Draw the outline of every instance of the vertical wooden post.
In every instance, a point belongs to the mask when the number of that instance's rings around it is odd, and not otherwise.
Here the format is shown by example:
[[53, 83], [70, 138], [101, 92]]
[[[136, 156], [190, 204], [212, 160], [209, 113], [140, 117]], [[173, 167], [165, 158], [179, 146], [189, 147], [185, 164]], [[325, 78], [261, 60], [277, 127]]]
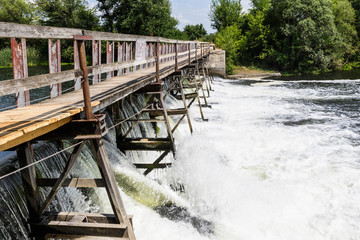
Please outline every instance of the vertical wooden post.
[[85, 42], [83, 41], [79, 41], [79, 47], [80, 67], [83, 74], [82, 89], [83, 87], [83, 96], [84, 100], [85, 110], [86, 119], [92, 119], [93, 117], [92, 109], [91, 106], [91, 102], [89, 86], [88, 72], [86, 58], [85, 46]]
[[[51, 39], [48, 39], [48, 46], [49, 66], [49, 73], [52, 73], [61, 72], [61, 57], [60, 44], [60, 40], [57, 40], [54, 44]], [[51, 98], [57, 97], [57, 96], [61, 95], [62, 90], [61, 87], [61, 83], [57, 84], [50, 85], [50, 94]]]
[[[106, 62], [107, 64], [114, 63], [114, 42], [110, 43], [107, 40], [106, 45]], [[107, 73], [106, 79], [109, 79], [113, 77], [114, 76], [114, 72], [112, 71]]]
[[[35, 166], [32, 166], [25, 169], [21, 172], [22, 179], [24, 191], [30, 218], [35, 219], [40, 216], [39, 212], [40, 208], [40, 197], [36, 181], [36, 175]], [[17, 154], [20, 167], [24, 167], [30, 164], [34, 163], [33, 149], [31, 144], [28, 142], [20, 146], [21, 147], [17, 150]]]
[[[101, 40], [97, 41], [93, 40], [92, 43], [92, 66], [101, 65]], [[101, 82], [101, 74], [97, 74], [93, 76], [93, 78], [92, 83], [95, 84]]]
[[191, 45], [192, 44], [188, 43], [188, 52], [189, 50], [188, 62], [189, 66], [191, 63]]
[[195, 60], [197, 63], [198, 57], [198, 43], [195, 43], [195, 51], [196, 49], [195, 54]]
[[176, 71], [180, 70], [178, 68], [178, 45], [179, 44], [175, 43], [175, 71]]
[[[122, 45], [119, 41], [118, 44], [117, 59], [118, 62], [123, 62], [124, 53], [123, 50], [123, 43]], [[119, 76], [123, 74], [123, 69], [121, 69], [117, 71], [117, 76]]]
[[193, 133], [193, 130], [191, 120], [190, 118], [188, 109], [185, 96], [183, 87], [182, 82], [181, 76], [177, 78], [179, 79], [178, 80], [181, 91], [181, 95], [184, 107], [186, 111], [186, 114], [188, 122], [189, 128], [191, 133]]
[[[20, 44], [18, 44], [15, 38], [11, 38], [11, 51], [12, 55], [13, 73], [13, 78], [15, 79], [19, 79], [28, 77], [27, 55], [26, 50], [26, 39], [22, 38]], [[19, 92], [15, 94], [15, 99], [17, 108], [18, 107], [23, 107], [29, 105], [30, 105], [30, 96], [29, 91], [25, 91], [23, 92]]]
[[[146, 58], [146, 40], [144, 39], [137, 39], [136, 43], [135, 44], [135, 60], [145, 60]], [[139, 66], [140, 70], [143, 69], [143, 65], [141, 65]]]
[[125, 223], [128, 229], [129, 240], [136, 240], [134, 233], [132, 225], [127, 214], [119, 192], [111, 167], [108, 160], [108, 157], [101, 138], [98, 139], [94, 139], [90, 140], [93, 149], [97, 164], [99, 168], [101, 176], [105, 183], [105, 187], [109, 197], [110, 201], [115, 217], [119, 223]]
[[[126, 42], [126, 61], [130, 61], [131, 59], [131, 47], [130, 43]], [[131, 69], [130, 67], [126, 69], [126, 72], [129, 73]]]
[[160, 68], [159, 64], [160, 66], [160, 61], [159, 48], [159, 44], [160, 46], [159, 42], [156, 42], [156, 47], [155, 45], [156, 51], [156, 81], [160, 81], [160, 74], [159, 72]]
[[[74, 40], [74, 69], [80, 69], [79, 50], [78, 49], [78, 41], [76, 40]], [[77, 78], [75, 78], [74, 83], [74, 90], [77, 90], [81, 88], [81, 77]]]

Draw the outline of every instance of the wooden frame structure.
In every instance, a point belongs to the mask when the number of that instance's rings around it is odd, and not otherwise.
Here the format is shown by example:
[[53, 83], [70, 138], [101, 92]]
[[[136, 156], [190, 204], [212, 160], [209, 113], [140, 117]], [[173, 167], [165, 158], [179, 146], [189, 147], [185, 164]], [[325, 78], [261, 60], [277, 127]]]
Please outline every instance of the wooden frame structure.
[[[133, 138], [128, 142], [126, 138], [119, 140], [118, 146], [125, 151], [132, 150], [160, 150], [164, 152], [151, 164], [134, 164], [140, 168], [146, 168], [145, 174], [158, 167], [163, 168], [171, 165], [160, 163], [168, 153], [175, 151], [173, 133], [182, 119], [186, 116], [191, 132], [192, 128], [187, 108], [186, 97], [183, 91], [181, 76], [177, 75], [181, 68], [195, 60], [195, 63], [209, 53], [209, 44], [190, 41], [183, 41], [154, 37], [98, 32], [75, 29], [37, 26], [0, 22], [0, 38], [10, 38], [13, 60], [14, 79], [0, 81], [0, 96], [15, 95], [17, 109], [30, 105], [31, 101], [29, 91], [35, 89], [49, 86], [49, 97], [55, 100], [63, 94], [62, 83], [73, 81], [75, 91], [82, 88], [84, 107], [66, 112], [69, 116], [60, 120], [49, 119], [50, 125], [42, 124], [42, 119], [27, 123], [22, 128], [14, 129], [12, 123], [4, 123], [0, 132], [0, 151], [16, 148], [21, 168], [34, 164], [32, 142], [40, 140], [57, 140], [72, 139], [77, 141], [62, 173], [55, 179], [37, 179], [34, 165], [21, 171], [28, 209], [32, 234], [36, 239], [51, 238], [75, 238], [86, 235], [93, 239], [124, 239], [135, 240], [131, 217], [126, 212], [109, 163], [101, 138], [106, 131], [103, 116], [92, 113], [109, 106], [116, 106], [119, 110], [119, 100], [131, 94], [146, 94], [150, 96], [148, 105], [152, 106], [144, 108], [141, 113], [147, 112], [154, 116], [162, 115], [168, 135], [165, 139], [156, 139], [152, 142], [141, 139], [135, 143]], [[113, 215], [95, 213], [52, 213], [46, 211], [61, 187], [105, 187], [113, 210]], [[26, 39], [48, 39], [49, 74], [28, 77], [26, 46]], [[90, 94], [89, 77], [92, 77], [92, 85], [101, 85], [101, 74], [105, 74], [110, 81], [113, 77], [147, 69], [155, 67], [154, 75], [141, 77], [124, 87], [116, 88], [101, 95], [99, 103], [94, 104]], [[69, 173], [86, 142], [89, 142], [101, 174], [101, 179], [68, 178]], [[181, 98], [184, 104], [184, 109], [166, 109], [161, 79], [174, 72], [174, 88], [181, 88]], [[61, 55], [60, 40], [74, 41], [74, 70], [61, 71]], [[92, 66], [87, 66], [86, 62], [85, 43], [90, 43], [92, 51]], [[39, 196], [39, 187], [53, 187], [43, 203]], [[172, 130], [170, 127], [168, 115], [182, 115], [181, 119]], [[106, 64], [101, 64], [101, 43], [106, 43]], [[204, 92], [202, 81], [196, 83], [196, 92], [200, 89]], [[169, 67], [160, 69], [160, 63], [166, 63]], [[140, 113], [135, 121], [141, 121]], [[175, 61], [174, 65], [169, 64], [170, 61]], [[112, 98], [104, 98], [105, 94]], [[155, 121], [155, 117], [148, 120]], [[19, 44], [17, 39], [21, 39]]]

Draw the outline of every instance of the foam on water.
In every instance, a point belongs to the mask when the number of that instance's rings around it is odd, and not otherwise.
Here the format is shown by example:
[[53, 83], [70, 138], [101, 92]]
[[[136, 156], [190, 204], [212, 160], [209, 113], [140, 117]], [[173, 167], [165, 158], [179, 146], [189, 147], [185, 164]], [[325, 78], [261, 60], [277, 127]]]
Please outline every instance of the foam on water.
[[[151, 211], [145, 211], [131, 207], [136, 216], [135, 223], [138, 239], [300, 239], [322, 239], [360, 239], [360, 196], [359, 131], [356, 104], [352, 112], [344, 113], [326, 104], [327, 98], [336, 99], [348, 98], [347, 92], [338, 88], [336, 83], [329, 87], [311, 85], [299, 87], [288, 82], [276, 85], [265, 85], [235, 84], [231, 81], [216, 79], [215, 89], [208, 101], [213, 108], [204, 108], [204, 112], [209, 122], [200, 122], [198, 109], [194, 107], [191, 111], [195, 133], [190, 137], [187, 132], [185, 123], [177, 134], [177, 160], [166, 178], [181, 181], [185, 186], [186, 192], [183, 197], [190, 202], [190, 210], [213, 222], [215, 226], [213, 235], [201, 237], [191, 226], [184, 227], [184, 223], [175, 224], [169, 220], [161, 219]], [[352, 98], [359, 100], [359, 82], [344, 82], [354, 89]], [[325, 104], [319, 104], [313, 99], [324, 98]]]
[[[112, 130], [104, 142], [116, 175], [127, 176], [125, 180], [136, 182], [138, 196], [132, 196], [123, 189], [122, 195], [127, 212], [134, 215], [135, 234], [138, 240], [156, 239], [161, 240], [230, 240], [234, 239], [255, 240], [347, 240], [360, 239], [360, 127], [359, 120], [360, 80], [320, 81], [224, 80], [216, 77], [211, 96], [208, 101], [212, 108], [202, 108], [208, 121], [201, 121], [199, 110], [195, 104], [190, 110], [194, 132], [191, 136], [186, 121], [181, 124], [175, 135], [177, 150], [175, 163], [172, 168], [165, 171], [154, 171], [150, 177], [158, 179], [162, 184], [143, 176], [132, 167], [131, 162], [149, 162], [157, 157], [156, 153], [133, 153], [125, 157], [117, 148], [115, 143], [115, 134]], [[81, 211], [89, 211], [112, 212], [104, 190], [98, 190], [85, 196], [83, 192], [72, 190], [61, 193], [59, 203], [63, 201], [62, 209]], [[199, 225], [197, 229], [186, 217], [172, 220], [159, 214], [154, 208], [158, 202], [169, 201], [187, 211], [188, 215], [198, 217]], [[98, 175], [89, 150], [82, 152], [81, 160], [73, 171], [75, 175]], [[155, 134], [149, 124], [143, 124], [132, 136], [151, 135]], [[175, 182], [183, 184], [186, 191], [181, 193], [173, 191], [169, 186]], [[212, 222], [212, 232], [201, 230], [201, 220]], [[130, 115], [138, 110], [128, 105], [126, 115]], [[173, 99], [166, 102], [176, 107], [182, 107]], [[53, 174], [50, 164], [43, 172]], [[15, 236], [24, 236], [27, 230], [19, 229], [25, 232]], [[141, 201], [135, 199], [139, 197], [148, 198]], [[166, 160], [170, 162], [173, 157], [169, 155]]]

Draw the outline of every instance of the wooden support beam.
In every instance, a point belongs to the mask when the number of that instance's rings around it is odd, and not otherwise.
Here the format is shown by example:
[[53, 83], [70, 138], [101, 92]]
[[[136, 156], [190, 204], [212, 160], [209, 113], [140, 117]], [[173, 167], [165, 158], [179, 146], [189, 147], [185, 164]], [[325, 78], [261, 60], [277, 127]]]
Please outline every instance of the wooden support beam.
[[155, 82], [151, 83], [143, 87], [134, 93], [137, 94], [144, 94], [148, 92], [158, 92], [162, 91], [164, 83], [165, 82]]
[[127, 226], [126, 224], [120, 224], [98, 223], [75, 222], [63, 221], [51, 221], [47, 223], [30, 223], [33, 233], [34, 237], [39, 237], [43, 236], [47, 234], [56, 234], [77, 235], [103, 236], [116, 237], [125, 237]]
[[[105, 183], [102, 179], [82, 178], [66, 178], [61, 186], [62, 187], [82, 188], [101, 188], [105, 187]], [[55, 178], [51, 179], [47, 178], [43, 178], [41, 179], [37, 179], [36, 181], [38, 186], [41, 187], [53, 187], [58, 179]]]
[[122, 122], [163, 122], [166, 120], [162, 119], [117, 119], [116, 118], [115, 123]]
[[66, 179], [69, 173], [77, 159], [85, 143], [85, 141], [82, 142], [82, 143], [76, 146], [75, 147], [63, 171], [60, 175], [49, 194], [40, 209], [40, 215], [42, 215], [54, 198]]
[[131, 150], [134, 151], [161, 151], [172, 150], [173, 148], [173, 143], [167, 138], [162, 138], [146, 139], [139, 138], [135, 139], [118, 139], [117, 144], [119, 149], [123, 151]]
[[117, 220], [120, 224], [125, 224], [127, 227], [127, 233], [130, 240], [136, 240], [134, 233], [132, 225], [127, 214], [116, 182], [110, 165], [106, 151], [103, 144], [102, 139], [94, 139], [90, 140], [94, 154], [95, 155], [97, 164], [102, 177], [106, 185], [106, 190], [108, 194], [111, 205], [115, 216]]
[[106, 115], [100, 114], [96, 114], [96, 118], [88, 120], [74, 120], [65, 125], [54, 130], [35, 139], [36, 140], [50, 140], [52, 141], [57, 140], [76, 139], [74, 140], [87, 139], [93, 139], [100, 138], [106, 134], [107, 132], [105, 118]]
[[[167, 150], [165, 151], [155, 160], [153, 164], [159, 164], [167, 155], [168, 154], [170, 153], [170, 150]], [[144, 173], [145, 176], [149, 174], [153, 169], [154, 168], [148, 168]]]
[[45, 237], [45, 239], [68, 239], [85, 240], [129, 240], [128, 238], [118, 237], [112, 237], [96, 236], [80, 235], [76, 235], [58, 234], [47, 234]]
[[156, 164], [152, 163], [150, 164], [138, 163], [134, 163], [134, 165], [136, 168], [143, 169], [162, 169], [171, 167], [172, 164], [170, 163], [160, 163]]
[[[192, 93], [184, 94], [185, 99], [192, 99], [198, 97], [198, 93], [196, 92]], [[182, 100], [182, 96], [180, 95], [174, 97], [178, 100]]]

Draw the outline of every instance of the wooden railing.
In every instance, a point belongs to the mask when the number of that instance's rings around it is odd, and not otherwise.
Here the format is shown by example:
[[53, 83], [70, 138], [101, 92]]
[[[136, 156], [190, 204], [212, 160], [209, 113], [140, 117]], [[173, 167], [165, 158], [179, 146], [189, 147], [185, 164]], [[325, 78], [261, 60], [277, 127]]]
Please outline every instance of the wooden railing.
[[[187, 59], [190, 65], [192, 60], [196, 60], [209, 52], [209, 43], [205, 42], [175, 40], [158, 37], [154, 37], [112, 33], [91, 31], [78, 29], [38, 26], [0, 22], [0, 38], [10, 38], [12, 55], [13, 73], [13, 79], [0, 81], [0, 96], [15, 94], [16, 107], [22, 107], [30, 104], [31, 101], [29, 91], [33, 89], [49, 86], [49, 97], [53, 98], [62, 94], [61, 84], [65, 82], [73, 81], [73, 90], [77, 90], [81, 88], [81, 79], [84, 73], [80, 70], [79, 49], [78, 47], [80, 42], [92, 43], [91, 54], [92, 66], [88, 67], [88, 73], [92, 78], [92, 84], [96, 84], [102, 80], [101, 75], [106, 73], [106, 79], [157, 65], [156, 70], [161, 62], [175, 61], [174, 68], [178, 71], [178, 60], [183, 59]], [[29, 77], [28, 71], [26, 43], [26, 39], [48, 39], [48, 47], [49, 74], [45, 74]], [[73, 41], [74, 49], [74, 70], [61, 71], [61, 57], [60, 40]], [[101, 63], [102, 49], [101, 51], [102, 41], [106, 41], [106, 63]]]

